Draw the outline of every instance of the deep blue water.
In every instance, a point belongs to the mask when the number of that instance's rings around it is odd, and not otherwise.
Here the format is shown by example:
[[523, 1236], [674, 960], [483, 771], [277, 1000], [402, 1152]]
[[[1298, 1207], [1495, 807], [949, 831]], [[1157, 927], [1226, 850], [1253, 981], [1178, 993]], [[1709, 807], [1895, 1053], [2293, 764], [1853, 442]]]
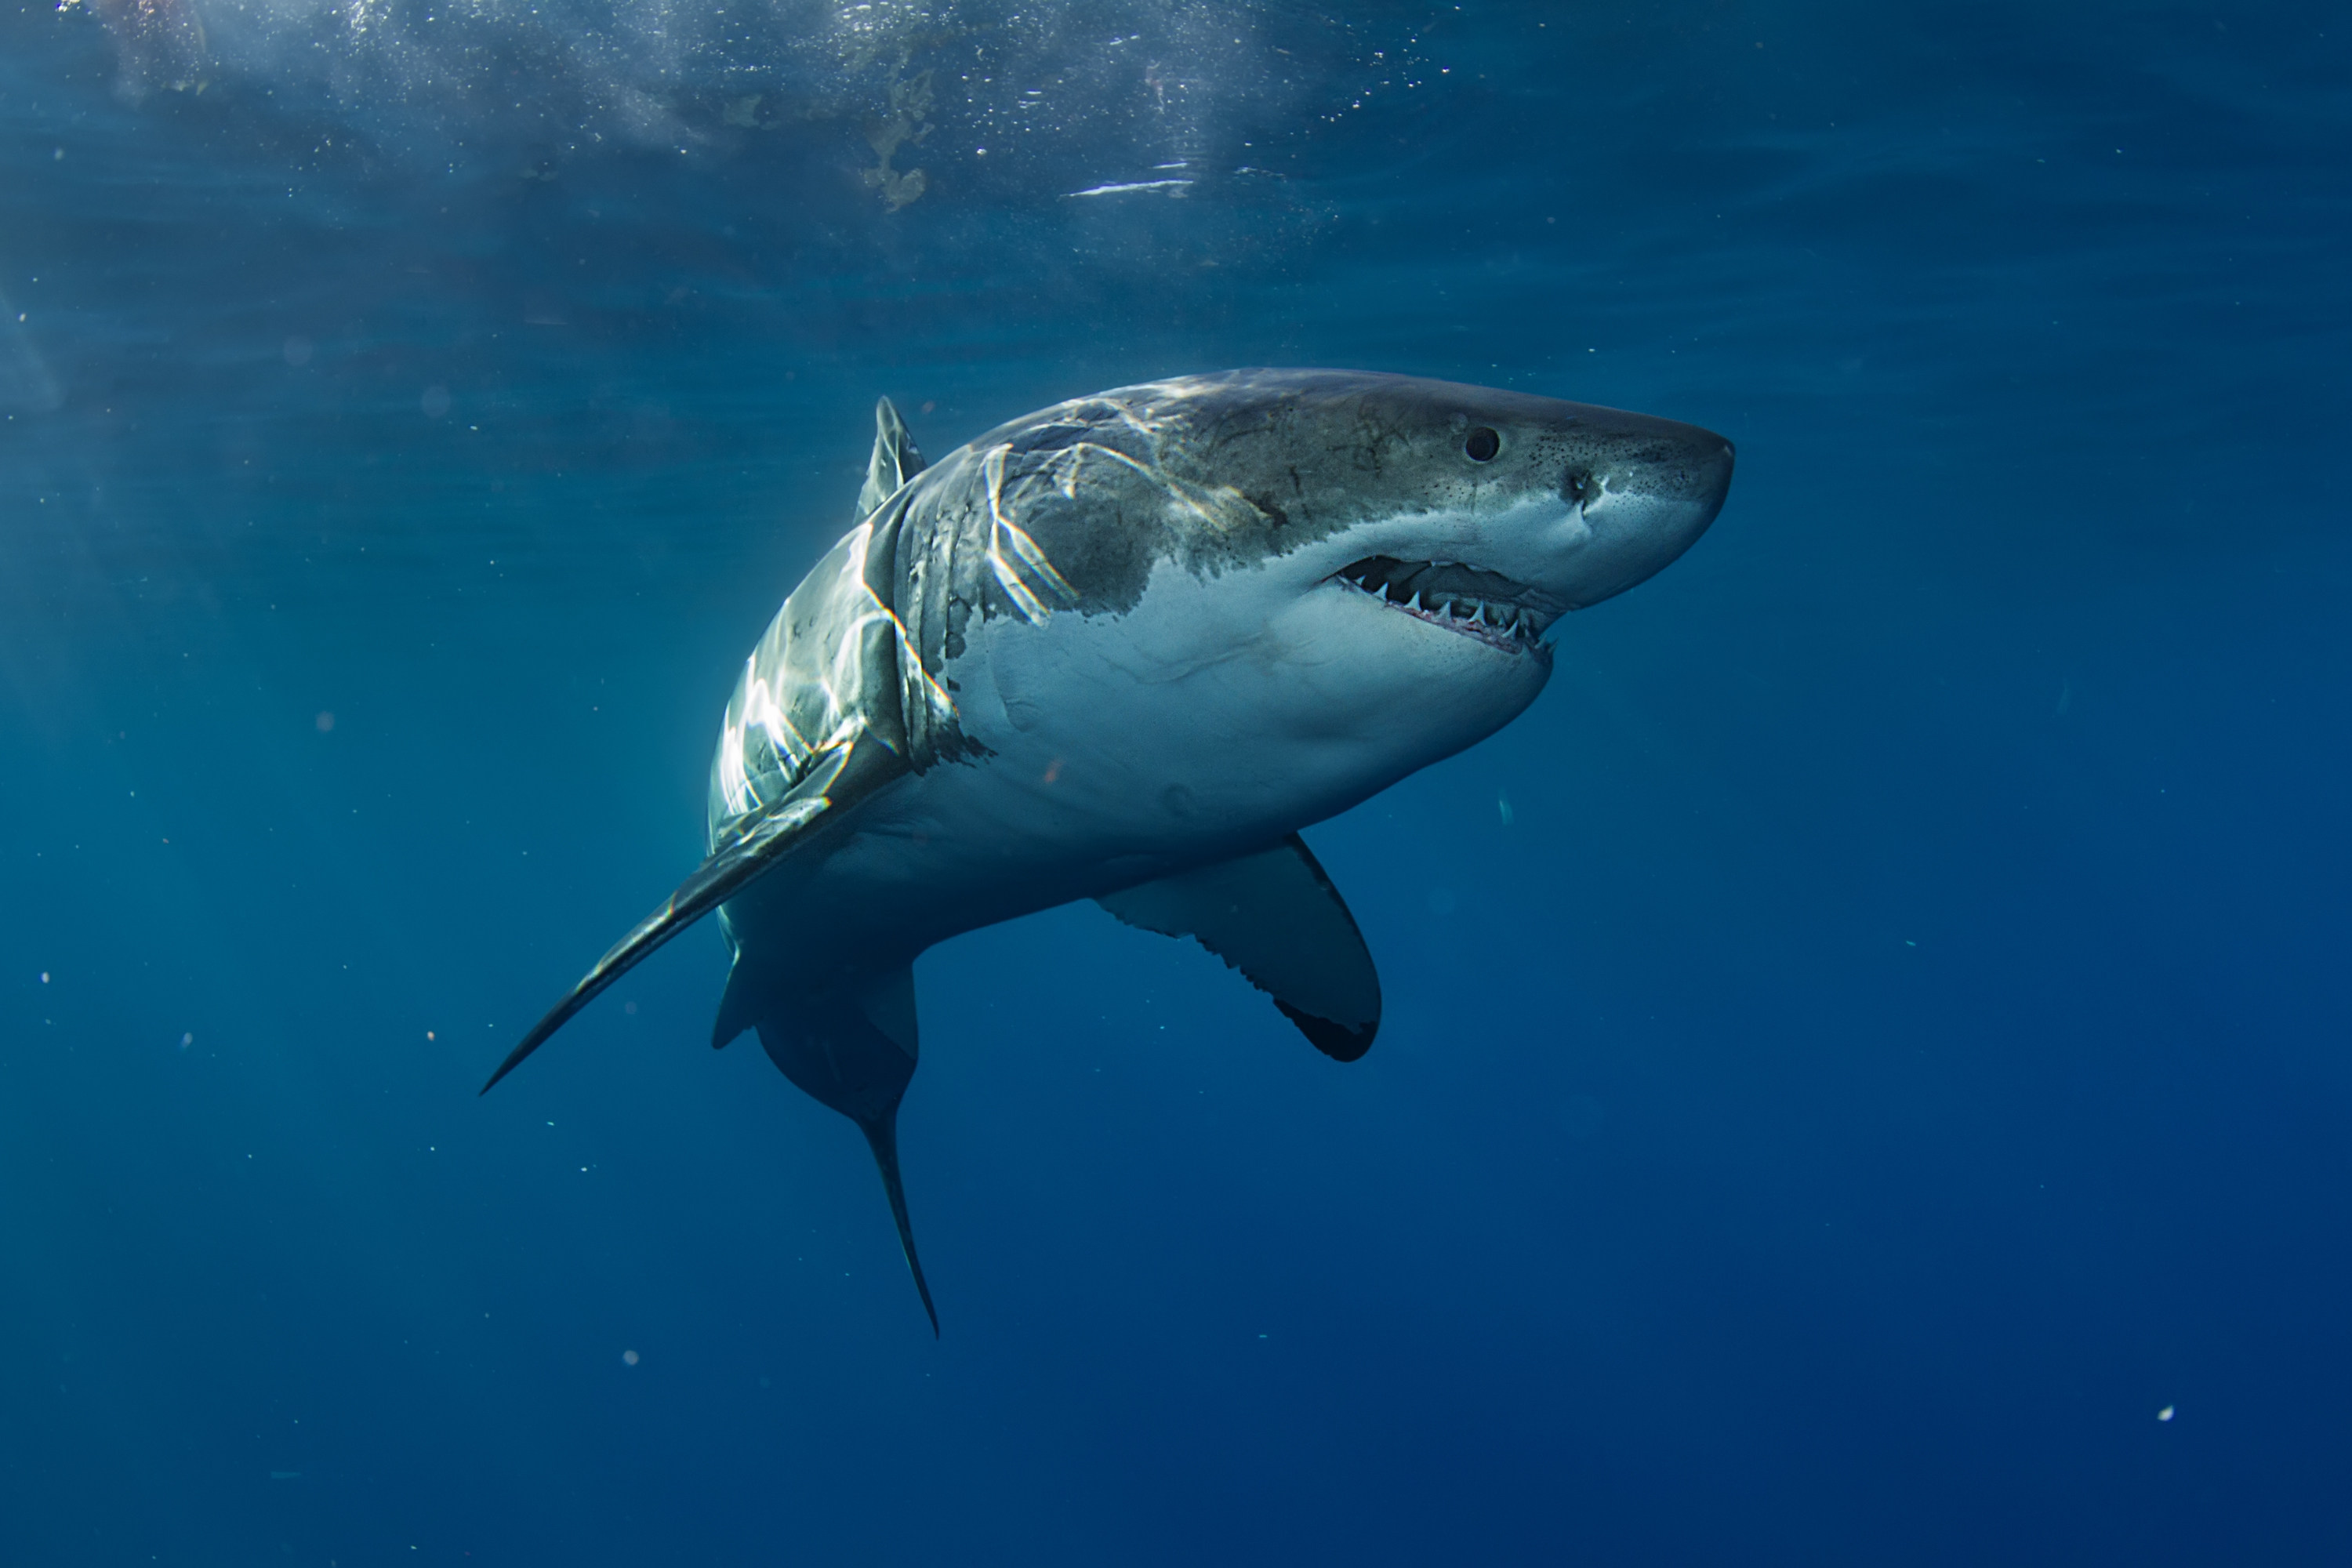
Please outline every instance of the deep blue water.
[[[190, 0], [147, 10], [9, 3], [0, 20], [0, 1510], [7, 1563], [2343, 1563], [2352, 1552], [2352, 1145], [2347, 834], [2352, 17], [2324, 5], [1453, 5], [801, 4]], [[663, 951], [488, 1099], [474, 1091], [515, 1037], [697, 860], [709, 743], [737, 665], [782, 595], [845, 524], [882, 393], [933, 453], [1041, 404], [1151, 376], [1255, 363], [1355, 365], [1526, 388], [1704, 423], [1740, 445], [1730, 505], [1685, 561], [1567, 626], [1552, 689], [1503, 734], [1309, 834], [1383, 967], [1388, 1021], [1363, 1062], [1328, 1062], [1213, 958], [1075, 907], [952, 941], [918, 963], [925, 1058], [901, 1120], [911, 1203], [946, 1332], [930, 1339], [856, 1132], [742, 1046], [705, 1047], [726, 954], [709, 930]]]

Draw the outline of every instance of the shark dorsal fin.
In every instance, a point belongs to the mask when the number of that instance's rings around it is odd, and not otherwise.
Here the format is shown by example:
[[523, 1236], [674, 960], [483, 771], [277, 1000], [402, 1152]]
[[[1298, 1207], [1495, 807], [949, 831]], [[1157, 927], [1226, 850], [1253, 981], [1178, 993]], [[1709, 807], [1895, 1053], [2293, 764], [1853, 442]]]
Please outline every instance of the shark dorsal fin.
[[887, 395], [877, 400], [876, 411], [877, 436], [866, 479], [858, 496], [854, 521], [863, 521], [907, 481], [919, 473], [926, 465], [905, 423]]

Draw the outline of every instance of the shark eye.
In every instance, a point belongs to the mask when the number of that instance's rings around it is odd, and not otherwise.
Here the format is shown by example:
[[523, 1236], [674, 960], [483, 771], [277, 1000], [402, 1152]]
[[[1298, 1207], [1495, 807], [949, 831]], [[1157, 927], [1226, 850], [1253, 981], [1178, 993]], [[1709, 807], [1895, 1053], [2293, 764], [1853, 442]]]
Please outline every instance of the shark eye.
[[1501, 442], [1498, 434], [1490, 427], [1482, 426], [1471, 428], [1465, 440], [1464, 452], [1472, 461], [1481, 463], [1491, 461], [1499, 453]]
[[1590, 474], [1582, 469], [1572, 468], [1565, 475], [1562, 485], [1563, 495], [1570, 502], [1581, 506], [1591, 498], [1594, 487]]

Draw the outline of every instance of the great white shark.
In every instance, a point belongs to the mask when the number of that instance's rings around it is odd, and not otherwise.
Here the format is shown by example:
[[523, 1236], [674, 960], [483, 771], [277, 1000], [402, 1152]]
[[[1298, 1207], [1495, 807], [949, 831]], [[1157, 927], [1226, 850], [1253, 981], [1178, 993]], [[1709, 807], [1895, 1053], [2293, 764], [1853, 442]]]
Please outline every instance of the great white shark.
[[726, 710], [709, 780], [707, 859], [531, 1028], [483, 1088], [491, 1088], [623, 973], [713, 910], [735, 956], [711, 1038], [720, 1047], [749, 1028], [791, 1082], [857, 1124], [874, 1153], [915, 1286], [939, 1331], [907, 1215], [894, 1120], [919, 1056], [912, 960], [944, 938], [1084, 898], [1136, 927], [1197, 940], [1263, 990], [1318, 1049], [1344, 1063], [1366, 1053], [1381, 1022], [1378, 973], [1351, 914], [1298, 833], [1487, 736], [1525, 710], [1547, 683], [1559, 617], [1632, 588], [1681, 555], [1717, 516], [1733, 473], [1732, 444], [1694, 425], [1509, 391], [1355, 371], [1247, 370], [1149, 383], [1068, 401], [995, 427], [929, 467], [887, 398], [853, 527], [791, 593], [746, 661]]

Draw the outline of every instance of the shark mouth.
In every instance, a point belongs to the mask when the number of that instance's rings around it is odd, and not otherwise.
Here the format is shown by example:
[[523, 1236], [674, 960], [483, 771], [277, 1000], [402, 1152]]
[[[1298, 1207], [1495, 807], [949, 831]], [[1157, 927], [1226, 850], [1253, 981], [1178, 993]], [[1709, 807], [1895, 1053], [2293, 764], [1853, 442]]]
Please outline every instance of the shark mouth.
[[1508, 652], [1525, 652], [1540, 647], [1542, 635], [1565, 609], [1555, 598], [1499, 574], [1456, 563], [1405, 561], [1377, 555], [1353, 563], [1334, 574], [1334, 579], [1381, 600], [1387, 606]]

